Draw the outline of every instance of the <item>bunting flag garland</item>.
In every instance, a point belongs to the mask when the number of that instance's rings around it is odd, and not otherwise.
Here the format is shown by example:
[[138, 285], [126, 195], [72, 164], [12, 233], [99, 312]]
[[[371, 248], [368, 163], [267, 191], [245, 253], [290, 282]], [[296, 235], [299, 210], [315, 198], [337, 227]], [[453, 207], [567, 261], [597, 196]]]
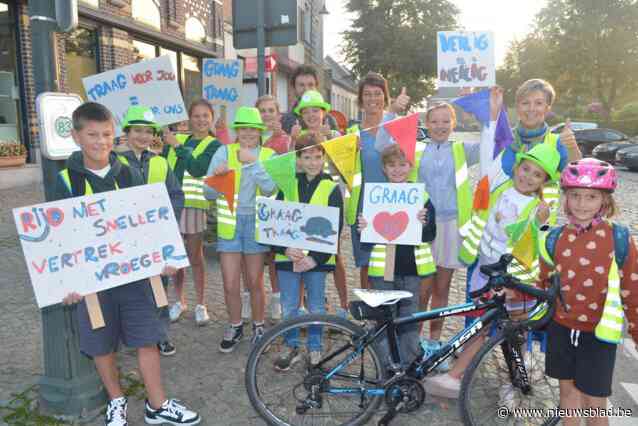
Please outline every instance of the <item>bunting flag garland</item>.
[[465, 112], [473, 114], [480, 123], [484, 126], [488, 125], [490, 121], [490, 89], [487, 89], [458, 98], [451, 102], [462, 108]]
[[355, 134], [348, 134], [346, 135], [332, 139], [323, 143], [323, 147], [335, 166], [346, 182], [349, 189], [352, 190], [356, 164], [356, 158], [358, 147], [358, 136]]
[[231, 170], [226, 173], [222, 175], [215, 175], [206, 177], [204, 181], [208, 186], [214, 189], [218, 192], [224, 195], [229, 207], [230, 211], [234, 213], [234, 205], [235, 183], [235, 171]]
[[270, 176], [278, 187], [288, 199], [292, 199], [292, 195], [295, 189], [296, 158], [296, 151], [292, 151], [281, 155], [275, 155], [262, 163], [265, 170]]
[[519, 263], [529, 270], [533, 268], [534, 261], [537, 257], [537, 233], [532, 225], [529, 221], [521, 221], [524, 223], [516, 223], [509, 226], [508, 232], [515, 243], [511, 254], [517, 259]]
[[410, 162], [414, 165], [415, 154], [418, 119], [418, 113], [409, 115], [381, 124], [384, 128], [400, 147], [403, 151]]

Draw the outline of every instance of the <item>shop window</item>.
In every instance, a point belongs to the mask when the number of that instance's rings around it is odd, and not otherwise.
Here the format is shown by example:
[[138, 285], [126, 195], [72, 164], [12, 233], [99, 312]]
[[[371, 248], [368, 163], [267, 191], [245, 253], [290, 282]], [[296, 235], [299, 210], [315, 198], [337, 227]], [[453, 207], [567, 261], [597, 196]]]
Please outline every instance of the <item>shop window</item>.
[[160, 47], [160, 51], [159, 56], [169, 56], [175, 75], [178, 75], [178, 53], [175, 51], [169, 49], [161, 48]]
[[161, 22], [160, 9], [157, 0], [132, 0], [131, 5], [131, 14], [133, 18], [143, 23], [151, 26], [158, 30], [161, 30]]
[[82, 78], [92, 75], [97, 74], [98, 70], [97, 61], [97, 35], [95, 31], [84, 28], [78, 28], [69, 34], [66, 40], [65, 56], [66, 72], [66, 88], [68, 92], [78, 94], [86, 100], [86, 94], [82, 82]]
[[182, 74], [183, 96], [185, 104], [187, 107], [195, 100], [202, 97], [202, 78], [199, 58], [183, 54], [182, 55]]
[[194, 17], [190, 17], [186, 19], [185, 28], [185, 35], [187, 39], [198, 42], [202, 43], [206, 43], [206, 31], [202, 22], [198, 19]]
[[18, 73], [16, 58], [16, 29], [12, 10], [6, 2], [0, 2], [0, 143], [3, 141], [21, 141], [20, 133], [21, 123], [21, 119], [19, 111], [19, 102], [20, 94], [17, 77]]
[[135, 56], [134, 59], [135, 62], [139, 62], [143, 60], [151, 59], [157, 56], [156, 53], [156, 46], [148, 43], [137, 40], [133, 40], [132, 45], [133, 43], [133, 48]]

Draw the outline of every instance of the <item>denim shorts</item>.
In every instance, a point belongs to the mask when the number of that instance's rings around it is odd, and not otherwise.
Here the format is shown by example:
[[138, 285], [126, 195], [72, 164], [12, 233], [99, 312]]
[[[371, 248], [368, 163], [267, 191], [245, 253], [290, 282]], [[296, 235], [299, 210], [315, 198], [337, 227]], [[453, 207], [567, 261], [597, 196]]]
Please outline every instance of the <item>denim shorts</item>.
[[217, 252], [225, 252], [251, 254], [265, 253], [270, 251], [270, 246], [257, 243], [255, 237], [255, 214], [250, 215], [236, 215], [236, 226], [234, 238], [231, 240], [220, 238], [218, 236], [217, 245]]

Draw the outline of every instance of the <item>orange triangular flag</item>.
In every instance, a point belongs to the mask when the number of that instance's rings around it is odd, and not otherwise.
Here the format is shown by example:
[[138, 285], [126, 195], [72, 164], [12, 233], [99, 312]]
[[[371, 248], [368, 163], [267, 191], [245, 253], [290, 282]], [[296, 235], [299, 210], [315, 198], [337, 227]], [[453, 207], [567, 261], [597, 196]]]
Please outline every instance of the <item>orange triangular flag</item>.
[[484, 176], [478, 183], [474, 194], [473, 205], [473, 210], [487, 210], [489, 207], [490, 190], [490, 186], [488, 176]]
[[235, 183], [235, 170], [231, 170], [226, 173], [222, 175], [207, 176], [203, 181], [210, 187], [223, 194], [228, 204], [230, 211], [234, 213], [234, 205]]

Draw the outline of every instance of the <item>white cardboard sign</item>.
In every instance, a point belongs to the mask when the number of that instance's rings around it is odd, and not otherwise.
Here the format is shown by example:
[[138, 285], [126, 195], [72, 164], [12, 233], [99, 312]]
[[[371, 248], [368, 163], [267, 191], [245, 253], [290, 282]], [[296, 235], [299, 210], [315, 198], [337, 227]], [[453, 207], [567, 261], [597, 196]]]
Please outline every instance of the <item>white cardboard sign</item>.
[[280, 201], [265, 197], [257, 197], [258, 242], [262, 244], [296, 248], [319, 252], [336, 254], [338, 249], [339, 233], [338, 235], [340, 213], [337, 207], [319, 206], [302, 203]]
[[114, 115], [116, 122], [116, 132], [119, 137], [121, 133], [121, 123], [128, 108], [133, 105], [139, 105], [146, 106], [152, 109], [155, 119], [160, 125], [164, 126], [189, 119], [186, 110], [178, 83], [174, 68], [168, 56], [162, 56], [83, 78], [82, 81], [89, 101], [97, 102], [106, 106]]
[[362, 214], [368, 224], [361, 234], [361, 241], [369, 243], [412, 245], [421, 244], [422, 226], [417, 217], [419, 211], [423, 209], [424, 203], [424, 184], [401, 183], [397, 184], [389, 183], [366, 183], [364, 187], [364, 196]]
[[439, 31], [437, 35], [437, 53], [438, 87], [483, 87], [495, 85], [496, 81], [494, 47], [494, 37], [492, 32], [486, 31]]
[[186, 253], [166, 188], [163, 183], [158, 183], [12, 209], [14, 217], [38, 307], [42, 308], [60, 302], [69, 292], [77, 292], [83, 296], [160, 274], [166, 264], [180, 268], [190, 265]]
[[243, 84], [243, 64], [241, 60], [236, 59], [203, 58], [202, 75], [202, 96], [210, 102], [214, 106], [224, 106], [229, 110], [233, 110], [240, 106], [241, 91]]

